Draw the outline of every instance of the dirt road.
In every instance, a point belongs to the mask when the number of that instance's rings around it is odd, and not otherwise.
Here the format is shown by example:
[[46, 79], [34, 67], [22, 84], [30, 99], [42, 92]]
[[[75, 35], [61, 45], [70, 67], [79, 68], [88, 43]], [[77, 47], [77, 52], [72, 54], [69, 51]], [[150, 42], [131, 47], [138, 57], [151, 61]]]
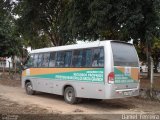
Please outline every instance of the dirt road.
[[75, 105], [71, 105], [64, 102], [63, 97], [49, 94], [41, 93], [31, 96], [26, 94], [24, 89], [23, 89], [20, 87], [11, 87], [3, 85], [0, 85], [0, 95], [3, 99], [7, 99], [15, 102], [22, 105], [36, 105], [42, 108], [43, 108], [47, 109], [49, 113], [68, 114], [117, 114], [136, 113], [140, 114], [140, 113], [144, 114], [147, 113], [151, 113], [160, 114], [160, 103], [151, 101], [146, 101], [141, 99], [133, 98], [129, 98], [113, 100], [107, 100], [100, 102], [85, 101], [80, 104]]

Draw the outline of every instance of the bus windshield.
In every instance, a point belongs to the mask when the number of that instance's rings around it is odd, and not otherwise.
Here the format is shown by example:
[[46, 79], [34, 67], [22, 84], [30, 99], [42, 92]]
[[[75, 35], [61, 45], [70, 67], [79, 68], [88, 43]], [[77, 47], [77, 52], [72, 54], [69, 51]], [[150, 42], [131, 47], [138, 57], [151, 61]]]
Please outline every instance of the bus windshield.
[[112, 49], [113, 54], [114, 66], [124, 66], [137, 67], [139, 66], [138, 62], [138, 58], [137, 53], [133, 45], [124, 43], [116, 42], [112, 41], [111, 43]]
[[28, 56], [25, 62], [24, 61], [24, 66], [27, 68], [31, 66], [32, 66], [33, 60], [33, 55], [32, 54], [28, 55]]

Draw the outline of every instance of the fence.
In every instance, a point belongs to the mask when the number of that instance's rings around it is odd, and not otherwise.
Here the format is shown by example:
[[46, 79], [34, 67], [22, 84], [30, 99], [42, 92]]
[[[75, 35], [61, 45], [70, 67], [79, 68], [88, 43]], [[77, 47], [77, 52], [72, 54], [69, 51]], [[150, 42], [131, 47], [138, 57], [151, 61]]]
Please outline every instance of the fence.
[[3, 61], [5, 60], [1, 61], [0, 62], [0, 77], [1, 79], [7, 76], [9, 76], [10, 79], [14, 79], [17, 78], [17, 74], [19, 77], [21, 73], [21, 67], [19, 62], [15, 62], [15, 63], [8, 61]]

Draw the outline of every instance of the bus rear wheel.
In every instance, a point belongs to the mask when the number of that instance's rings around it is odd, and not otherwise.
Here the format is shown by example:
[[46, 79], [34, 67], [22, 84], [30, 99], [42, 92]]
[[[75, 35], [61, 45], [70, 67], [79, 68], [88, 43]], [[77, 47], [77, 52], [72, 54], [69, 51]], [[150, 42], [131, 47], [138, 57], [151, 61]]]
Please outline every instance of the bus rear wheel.
[[27, 82], [25, 86], [26, 92], [28, 95], [34, 95], [35, 94], [35, 90], [34, 92], [31, 82]]
[[64, 98], [65, 102], [69, 103], [70, 104], [75, 104], [79, 102], [79, 98], [76, 97], [74, 88], [72, 87], [67, 87], [64, 92]]

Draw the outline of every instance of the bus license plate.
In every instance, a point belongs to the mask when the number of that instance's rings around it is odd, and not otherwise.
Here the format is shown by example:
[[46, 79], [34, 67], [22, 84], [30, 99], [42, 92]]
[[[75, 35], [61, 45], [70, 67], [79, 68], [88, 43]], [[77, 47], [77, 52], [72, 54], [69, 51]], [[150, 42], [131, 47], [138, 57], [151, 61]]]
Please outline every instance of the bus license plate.
[[131, 96], [132, 95], [132, 91], [127, 91], [123, 92], [124, 96]]

